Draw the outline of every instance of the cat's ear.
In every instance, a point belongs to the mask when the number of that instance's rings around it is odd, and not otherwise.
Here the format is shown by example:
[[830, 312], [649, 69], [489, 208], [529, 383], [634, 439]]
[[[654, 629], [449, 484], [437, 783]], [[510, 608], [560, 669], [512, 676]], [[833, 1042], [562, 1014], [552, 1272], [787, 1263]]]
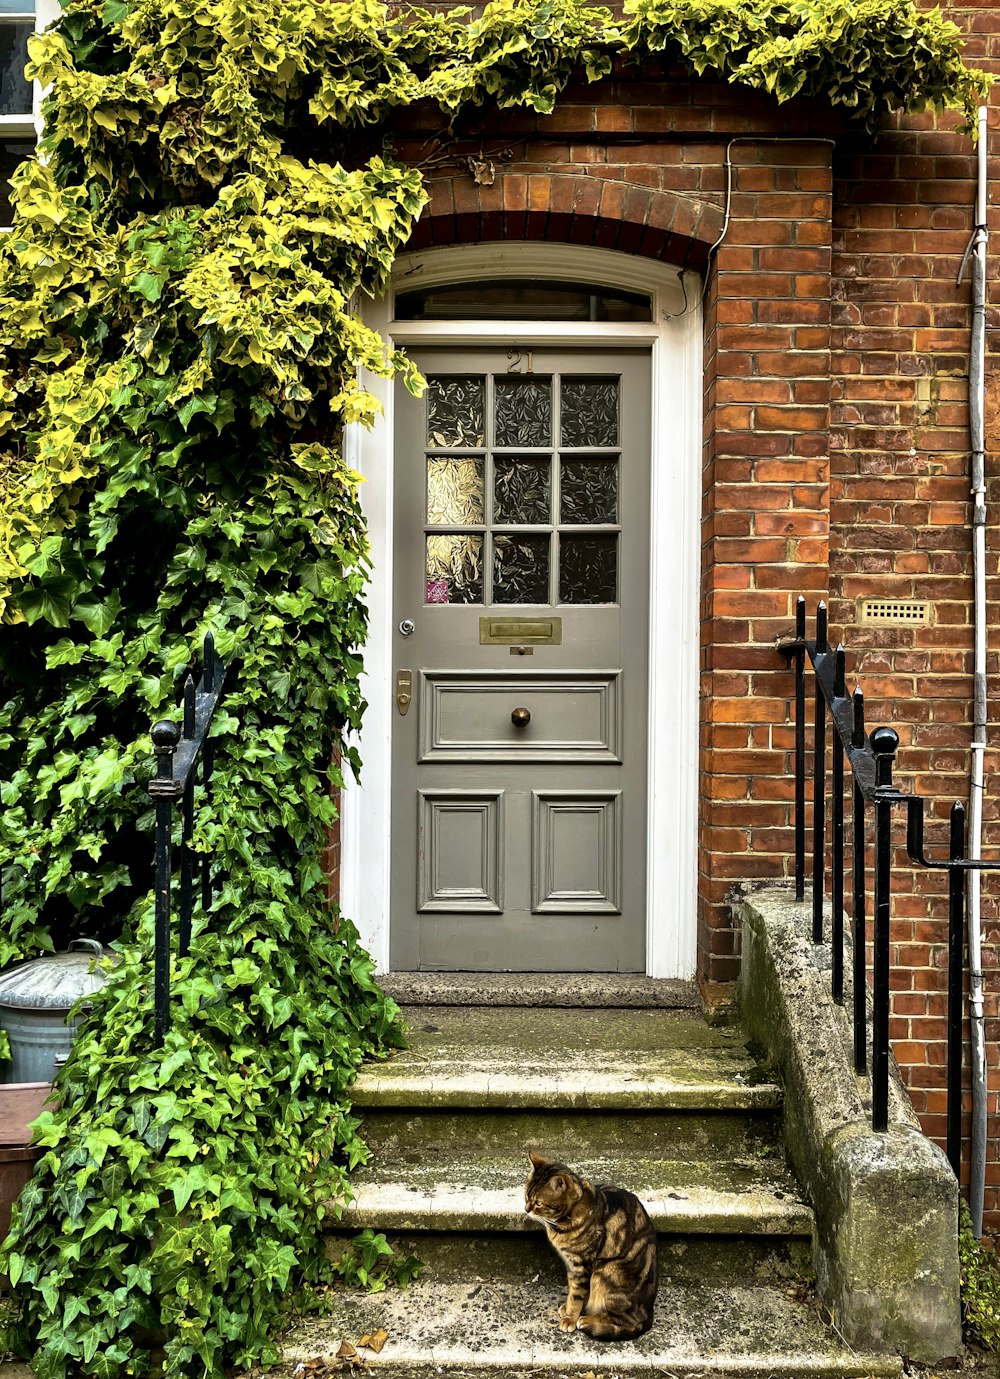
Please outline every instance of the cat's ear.
[[551, 1179], [550, 1185], [553, 1191], [560, 1193], [566, 1191], [566, 1180], [561, 1175], [557, 1175]]
[[547, 1164], [549, 1161], [535, 1151], [531, 1150], [529, 1152], [529, 1158], [533, 1166], [537, 1168], [541, 1167]]

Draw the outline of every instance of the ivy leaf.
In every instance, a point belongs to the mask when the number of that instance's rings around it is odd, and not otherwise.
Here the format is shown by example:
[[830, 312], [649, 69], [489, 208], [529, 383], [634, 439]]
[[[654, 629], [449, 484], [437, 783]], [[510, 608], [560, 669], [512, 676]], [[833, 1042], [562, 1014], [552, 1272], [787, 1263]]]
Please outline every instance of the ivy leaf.
[[29, 626], [42, 618], [55, 627], [68, 627], [72, 599], [76, 591], [76, 581], [69, 576], [58, 576], [44, 580], [20, 593], [17, 600], [18, 606]]
[[148, 272], [144, 271], [137, 275], [131, 290], [141, 295], [149, 302], [154, 304], [160, 300], [163, 288], [163, 280], [159, 277]]
[[91, 600], [87, 601], [79, 600], [74, 604], [73, 615], [79, 618], [96, 637], [103, 637], [114, 623], [121, 611], [121, 598], [117, 590], [113, 590], [102, 602]]
[[101, 1230], [109, 1229], [116, 1223], [118, 1216], [117, 1208], [109, 1207], [104, 1210], [93, 1214], [81, 1239], [87, 1240]]
[[116, 1203], [121, 1196], [128, 1178], [125, 1165], [118, 1161], [109, 1165], [102, 1174], [100, 1179], [102, 1188], [108, 1200]]

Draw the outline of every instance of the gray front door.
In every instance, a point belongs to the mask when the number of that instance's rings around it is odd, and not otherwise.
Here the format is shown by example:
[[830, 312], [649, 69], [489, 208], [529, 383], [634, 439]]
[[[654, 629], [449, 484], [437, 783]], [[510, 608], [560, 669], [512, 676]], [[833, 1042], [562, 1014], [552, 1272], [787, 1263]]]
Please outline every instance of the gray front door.
[[395, 429], [393, 770], [391, 964], [397, 970], [642, 971], [645, 963], [646, 753], [650, 357], [645, 351], [521, 351], [512, 349], [425, 350], [414, 355], [429, 384], [421, 399], [399, 390]]

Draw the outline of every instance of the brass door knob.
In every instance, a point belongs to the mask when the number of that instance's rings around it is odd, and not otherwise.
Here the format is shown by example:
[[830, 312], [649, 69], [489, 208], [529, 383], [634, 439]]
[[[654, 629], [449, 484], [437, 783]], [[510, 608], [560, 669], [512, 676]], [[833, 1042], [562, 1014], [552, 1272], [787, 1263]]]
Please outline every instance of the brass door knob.
[[530, 710], [525, 707], [516, 707], [511, 714], [511, 721], [514, 726], [519, 727], [524, 727], [530, 722], [531, 716]]

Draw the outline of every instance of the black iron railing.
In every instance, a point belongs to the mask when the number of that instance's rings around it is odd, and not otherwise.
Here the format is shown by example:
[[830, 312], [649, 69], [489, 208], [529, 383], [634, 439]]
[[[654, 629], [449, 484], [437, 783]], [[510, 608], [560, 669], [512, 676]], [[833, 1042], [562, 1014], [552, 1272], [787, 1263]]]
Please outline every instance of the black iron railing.
[[[157, 769], [147, 789], [155, 802], [155, 859], [154, 1014], [156, 1043], [162, 1045], [169, 1023], [170, 934], [174, 811], [179, 801], [181, 814], [178, 913], [178, 954], [185, 957], [189, 951], [195, 895], [195, 854], [192, 848], [194, 813], [195, 768], [200, 756], [202, 784], [207, 786], [213, 770], [213, 744], [206, 735], [224, 686], [226, 668], [216, 654], [213, 636], [205, 636], [203, 672], [197, 686], [189, 673], [183, 689], [183, 715], [181, 725], [166, 719], [155, 724], [151, 732]], [[200, 903], [206, 911], [211, 906], [213, 887], [209, 858], [203, 857], [200, 869]]]
[[[888, 1125], [890, 978], [890, 926], [893, 855], [893, 806], [907, 805], [907, 853], [912, 863], [949, 873], [946, 1138], [948, 1159], [958, 1177], [961, 1158], [963, 950], [965, 923], [965, 873], [972, 869], [999, 870], [1000, 863], [965, 858], [965, 807], [958, 801], [951, 807], [949, 856], [938, 860], [926, 858], [923, 840], [925, 799], [918, 794], [902, 792], [893, 785], [893, 765], [900, 738], [891, 727], [879, 727], [866, 734], [862, 689], [847, 695], [844, 646], [829, 647], [826, 605], [818, 604], [814, 640], [807, 639], [805, 599], [798, 598], [795, 637], [779, 643], [779, 649], [795, 666], [795, 898], [805, 899], [806, 817], [806, 662], [814, 671], [812, 862], [812, 935], [814, 943], [824, 942], [824, 911], [828, 876], [831, 906], [832, 996], [839, 1003], [844, 999], [845, 760], [850, 766], [852, 781], [853, 1042], [855, 1069], [861, 1076], [867, 1072], [868, 987], [866, 950], [868, 907], [866, 856], [870, 810], [874, 816], [874, 887], [872, 921], [871, 1061], [873, 1130], [884, 1131]], [[829, 868], [827, 864], [827, 720], [833, 725]]]

